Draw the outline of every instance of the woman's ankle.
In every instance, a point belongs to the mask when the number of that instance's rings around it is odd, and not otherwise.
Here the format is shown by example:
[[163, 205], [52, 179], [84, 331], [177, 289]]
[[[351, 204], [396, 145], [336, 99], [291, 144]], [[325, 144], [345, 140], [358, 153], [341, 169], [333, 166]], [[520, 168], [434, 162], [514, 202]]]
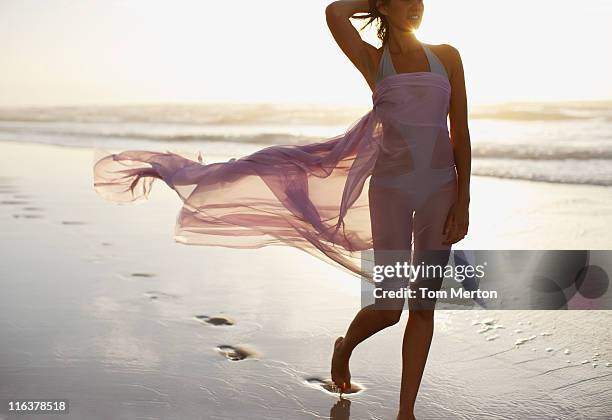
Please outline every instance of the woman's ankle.
[[404, 410], [400, 410], [397, 415], [396, 420], [413, 420], [417, 419], [415, 417], [412, 409], [408, 409]]

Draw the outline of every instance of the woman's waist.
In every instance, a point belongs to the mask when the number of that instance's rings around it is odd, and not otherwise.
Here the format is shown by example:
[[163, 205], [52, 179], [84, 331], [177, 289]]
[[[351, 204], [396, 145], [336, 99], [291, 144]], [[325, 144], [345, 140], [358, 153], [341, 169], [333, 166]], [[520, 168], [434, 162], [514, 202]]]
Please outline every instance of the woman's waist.
[[453, 152], [445, 153], [439, 153], [434, 156], [427, 155], [425, 158], [419, 154], [414, 154], [409, 151], [407, 153], [387, 154], [378, 156], [374, 164], [372, 171], [372, 175], [379, 176], [392, 176], [410, 174], [414, 172], [424, 173], [431, 172], [455, 171], [455, 162]]
[[421, 168], [413, 168], [402, 171], [397, 168], [393, 171], [373, 171], [371, 174], [371, 178], [382, 179], [386, 180], [389, 179], [407, 179], [417, 177], [421, 177], [429, 175], [440, 175], [449, 174], [456, 175], [456, 165], [452, 165], [440, 168], [425, 167]]
[[449, 185], [456, 185], [457, 177], [455, 166], [444, 168], [431, 168], [427, 170], [418, 170], [408, 173], [393, 175], [378, 175], [372, 174], [369, 181], [369, 188], [387, 188], [400, 189], [407, 192], [428, 191], [434, 191]]

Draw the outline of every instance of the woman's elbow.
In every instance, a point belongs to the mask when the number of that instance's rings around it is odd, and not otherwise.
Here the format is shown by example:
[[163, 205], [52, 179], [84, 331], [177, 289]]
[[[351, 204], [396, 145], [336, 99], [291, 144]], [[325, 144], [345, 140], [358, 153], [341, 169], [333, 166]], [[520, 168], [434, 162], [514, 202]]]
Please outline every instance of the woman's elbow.
[[325, 12], [326, 16], [333, 16], [338, 14], [338, 6], [337, 1], [334, 1], [326, 6]]

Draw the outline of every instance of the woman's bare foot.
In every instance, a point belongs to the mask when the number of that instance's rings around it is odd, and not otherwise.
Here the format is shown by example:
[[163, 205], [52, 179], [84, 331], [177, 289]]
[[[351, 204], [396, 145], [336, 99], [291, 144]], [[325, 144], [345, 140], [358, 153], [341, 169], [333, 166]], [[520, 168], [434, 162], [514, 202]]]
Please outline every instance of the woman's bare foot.
[[350, 354], [347, 355], [342, 347], [343, 337], [338, 337], [335, 342], [334, 347], [334, 351], [332, 356], [331, 373], [331, 379], [341, 390], [341, 392], [351, 389], [349, 365]]

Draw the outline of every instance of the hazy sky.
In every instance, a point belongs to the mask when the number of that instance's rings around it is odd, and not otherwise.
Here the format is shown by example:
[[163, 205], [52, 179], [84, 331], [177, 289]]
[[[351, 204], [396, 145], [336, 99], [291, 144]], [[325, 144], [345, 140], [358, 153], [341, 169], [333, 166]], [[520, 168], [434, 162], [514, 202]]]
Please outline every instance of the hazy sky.
[[[117, 0], [0, 0], [0, 105], [214, 102], [296, 102], [371, 105], [371, 93], [363, 77], [339, 49], [326, 26], [324, 8], [331, 1], [312, 0], [197, 0], [193, 1]], [[426, 43], [450, 43], [461, 52], [466, 73], [468, 98], [472, 103], [536, 100], [612, 99], [612, 58], [610, 52], [612, 37], [612, 0], [468, 0], [425, 0], [425, 17], [417, 38]], [[370, 27], [361, 34], [377, 48], [379, 43]], [[353, 24], [360, 26], [366, 22], [359, 20]]]

